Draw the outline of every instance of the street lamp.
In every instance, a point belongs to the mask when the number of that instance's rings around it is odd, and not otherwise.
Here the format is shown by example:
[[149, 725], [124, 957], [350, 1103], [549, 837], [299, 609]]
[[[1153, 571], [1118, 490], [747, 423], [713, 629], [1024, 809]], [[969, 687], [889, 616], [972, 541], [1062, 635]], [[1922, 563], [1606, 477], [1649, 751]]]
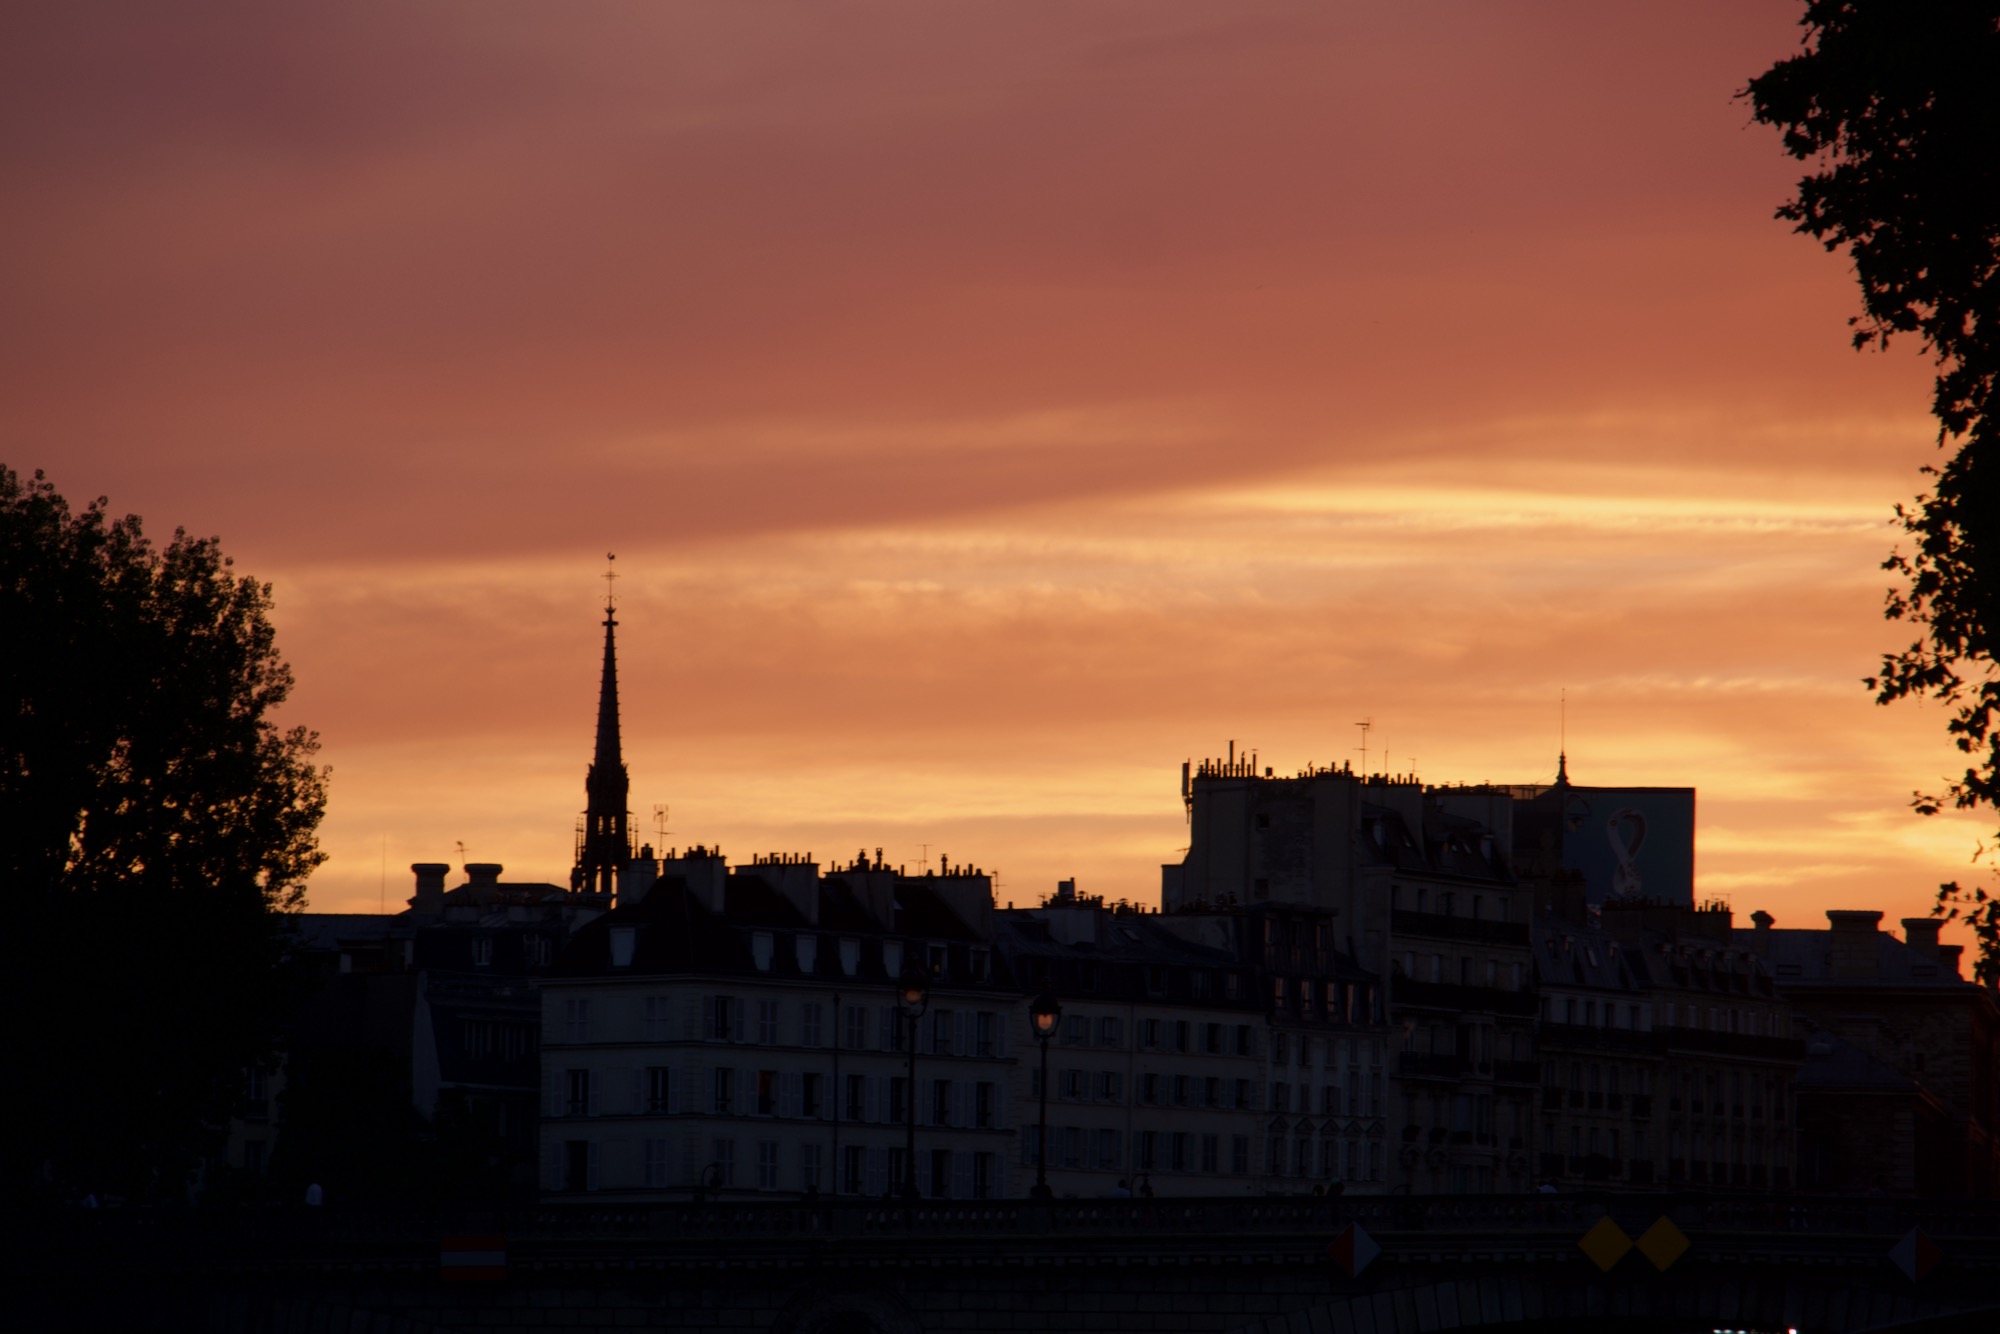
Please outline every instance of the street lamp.
[[1050, 991], [1043, 991], [1031, 1004], [1030, 1016], [1034, 1034], [1041, 1045], [1040, 1113], [1037, 1171], [1037, 1180], [1031, 1194], [1034, 1199], [1052, 1199], [1052, 1191], [1047, 1182], [1047, 1161], [1049, 1154], [1048, 1129], [1048, 1059], [1049, 1043], [1057, 1028], [1061, 1013], [1060, 1003]]
[[906, 1082], [906, 1147], [903, 1192], [907, 1201], [917, 1198], [917, 1174], [915, 1150], [917, 1090], [916, 1079], [916, 1058], [920, 1018], [928, 1004], [928, 978], [913, 961], [900, 979], [898, 1001], [908, 1018], [908, 1072]]

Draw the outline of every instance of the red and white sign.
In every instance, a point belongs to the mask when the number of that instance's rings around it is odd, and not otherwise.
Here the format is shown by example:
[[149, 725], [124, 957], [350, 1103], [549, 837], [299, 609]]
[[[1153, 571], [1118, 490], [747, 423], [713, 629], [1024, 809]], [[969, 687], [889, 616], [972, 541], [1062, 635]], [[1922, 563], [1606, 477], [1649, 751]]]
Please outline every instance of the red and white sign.
[[503, 1236], [453, 1236], [443, 1238], [440, 1257], [440, 1276], [447, 1281], [496, 1281], [506, 1278], [506, 1244]]

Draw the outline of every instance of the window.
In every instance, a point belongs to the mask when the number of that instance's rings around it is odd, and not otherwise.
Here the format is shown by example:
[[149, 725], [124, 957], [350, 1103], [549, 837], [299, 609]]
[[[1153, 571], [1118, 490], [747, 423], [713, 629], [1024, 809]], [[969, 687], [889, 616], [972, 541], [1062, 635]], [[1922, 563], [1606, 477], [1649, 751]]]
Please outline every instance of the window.
[[995, 1083], [982, 1081], [976, 1084], [974, 1090], [974, 1124], [976, 1128], [986, 1129], [994, 1127], [994, 1103]]
[[1189, 1100], [1190, 1080], [1188, 1076], [1178, 1075], [1173, 1078], [1173, 1102], [1179, 1106], [1186, 1106]]
[[645, 998], [644, 1018], [647, 1041], [660, 1042], [669, 1040], [671, 1033], [671, 998], [664, 996], [650, 996]]
[[565, 1001], [565, 1015], [568, 1041], [572, 1043], [583, 1043], [589, 1040], [589, 1031], [590, 1004], [588, 1000], [572, 998]]
[[776, 1141], [758, 1141], [758, 1176], [757, 1185], [760, 1190], [776, 1190], [778, 1185], [779, 1157], [779, 1146]]
[[937, 1149], [930, 1153], [930, 1187], [929, 1194], [934, 1198], [949, 1198], [951, 1191], [951, 1150]]
[[1236, 973], [1224, 974], [1224, 996], [1226, 1000], [1233, 1002], [1238, 1000], [1240, 996], [1240, 978]]
[[953, 1092], [951, 1080], [933, 1080], [932, 1112], [931, 1123], [938, 1126], [948, 1126], [952, 1124], [952, 1104]]
[[802, 1006], [801, 1015], [801, 1045], [816, 1048], [822, 1044], [822, 1009], [818, 1003], [807, 1003]]
[[843, 1148], [842, 1179], [839, 1188], [842, 1194], [858, 1195], [864, 1192], [866, 1149], [862, 1146], [849, 1145]]
[[735, 1180], [735, 1141], [731, 1139], [716, 1139], [712, 1143], [711, 1175], [717, 1185], [724, 1187], [734, 1186]]
[[1203, 1050], [1210, 1054], [1222, 1054], [1224, 1045], [1223, 1026], [1219, 1023], [1208, 1023], [1203, 1026]]
[[591, 1166], [590, 1143], [584, 1140], [570, 1140], [565, 1142], [563, 1188], [568, 1191], [579, 1192], [587, 1191], [590, 1187]]
[[475, 939], [473, 943], [473, 961], [475, 966], [484, 967], [491, 965], [493, 956], [493, 942], [491, 937], [482, 936]]
[[1061, 1040], [1066, 1045], [1083, 1044], [1089, 1042], [1090, 1020], [1085, 1016], [1072, 1014], [1065, 1018]]
[[770, 1070], [759, 1070], [756, 1077], [756, 1114], [763, 1116], [775, 1115], [777, 1111], [779, 1076], [778, 1072]]
[[713, 996], [708, 999], [705, 1007], [708, 1012], [708, 1031], [704, 1036], [710, 1040], [725, 1041], [732, 1040], [734, 1031], [733, 998], [726, 996]]
[[948, 946], [933, 943], [927, 947], [927, 965], [930, 976], [935, 979], [942, 979], [948, 976]]
[[644, 1184], [649, 1188], [656, 1189], [664, 1188], [669, 1184], [668, 1163], [669, 1141], [656, 1138], [644, 1140], [643, 1153]]
[[848, 1006], [845, 1010], [846, 1035], [844, 1040], [846, 1048], [850, 1050], [857, 1050], [865, 1048], [867, 1044], [867, 1014], [865, 1008], [858, 1006]]
[[1065, 1099], [1082, 1099], [1088, 1097], [1087, 1076], [1086, 1072], [1074, 1069], [1066, 1069], [1058, 1073], [1058, 1096]]
[[1147, 1130], [1138, 1132], [1135, 1136], [1134, 1168], [1139, 1171], [1153, 1171], [1157, 1165], [1158, 1132]]
[[818, 1119], [823, 1116], [822, 1101], [823, 1076], [817, 1073], [807, 1073], [802, 1076], [801, 1087], [801, 1114], [808, 1119]]
[[1186, 1052], [1191, 1050], [1191, 1026], [1189, 1022], [1184, 1020], [1177, 1020], [1172, 1023], [1172, 1036], [1173, 1050], [1180, 1052]]
[[1141, 1076], [1140, 1094], [1142, 1103], [1158, 1103], [1160, 1099], [1161, 1078], [1158, 1074], [1148, 1073]]
[[758, 1042], [763, 1045], [776, 1045], [778, 1041], [778, 1003], [772, 999], [758, 1002]]
[[987, 982], [991, 980], [990, 951], [984, 948], [975, 947], [969, 951], [969, 961], [972, 980], [979, 982]]
[[1108, 1047], [1121, 1047], [1123, 1041], [1122, 1020], [1114, 1017], [1102, 1017], [1098, 1024], [1098, 1044]]
[[956, 1028], [956, 1013], [949, 1010], [939, 1010], [932, 1013], [931, 1055], [949, 1055], [954, 1054]]
[[804, 1191], [816, 1191], [819, 1185], [821, 1152], [822, 1146], [811, 1142], [800, 1145], [800, 1172], [799, 1181], [800, 1189]]
[[912, 1092], [904, 1076], [894, 1076], [889, 1079], [888, 1114], [886, 1118], [896, 1123], [902, 1123], [913, 1114]]
[[569, 1069], [566, 1073], [566, 1114], [572, 1116], [584, 1116], [590, 1114], [591, 1100], [591, 1078], [589, 1069]]
[[1142, 1047], [1157, 1049], [1160, 1045], [1160, 1021], [1154, 1019], [1140, 1020], [1140, 1043]]
[[866, 1077], [862, 1075], [849, 1075], [847, 1081], [846, 1118], [851, 1121], [861, 1122], [866, 1120]]
[[1168, 1142], [1168, 1166], [1171, 1171], [1180, 1172], [1188, 1170], [1189, 1164], [1188, 1148], [1190, 1136], [1183, 1132], [1172, 1132]]
[[1212, 1173], [1218, 1171], [1219, 1157], [1219, 1136], [1212, 1134], [1203, 1134], [1200, 1138], [1200, 1171]]
[[997, 1054], [998, 1016], [989, 1010], [977, 1013], [975, 1025], [975, 1043], [974, 1054], [979, 1057], [991, 1057]]
[[646, 1110], [650, 1113], [661, 1114], [669, 1111], [670, 1093], [670, 1076], [668, 1067], [654, 1066], [646, 1070]]
[[1248, 1056], [1255, 1055], [1256, 1047], [1253, 1027], [1247, 1024], [1237, 1025], [1235, 1053], [1240, 1056]]
[[1097, 1096], [1100, 1100], [1116, 1102], [1122, 1100], [1122, 1075], [1115, 1071], [1102, 1071], [1098, 1073], [1097, 1088]]
[[728, 1114], [733, 1111], [734, 1097], [734, 1070], [727, 1067], [719, 1067], [714, 1070], [713, 1082], [714, 1098], [714, 1111], [718, 1114]]
[[1234, 1107], [1247, 1110], [1254, 1109], [1254, 1104], [1252, 1100], [1252, 1082], [1247, 1079], [1237, 1079], [1235, 1084]]

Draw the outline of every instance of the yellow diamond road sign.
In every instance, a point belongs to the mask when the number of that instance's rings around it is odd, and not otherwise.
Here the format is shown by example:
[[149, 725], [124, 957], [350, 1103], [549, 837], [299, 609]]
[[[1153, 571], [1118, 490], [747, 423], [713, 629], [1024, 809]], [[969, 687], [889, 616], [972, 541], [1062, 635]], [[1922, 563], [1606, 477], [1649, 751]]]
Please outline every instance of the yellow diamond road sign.
[[1603, 1271], [1609, 1271], [1632, 1247], [1631, 1239], [1608, 1215], [1603, 1217], [1584, 1234], [1577, 1245]]
[[1659, 1218], [1641, 1235], [1636, 1244], [1638, 1250], [1659, 1270], [1664, 1272], [1691, 1247], [1691, 1243], [1684, 1233], [1665, 1215]]

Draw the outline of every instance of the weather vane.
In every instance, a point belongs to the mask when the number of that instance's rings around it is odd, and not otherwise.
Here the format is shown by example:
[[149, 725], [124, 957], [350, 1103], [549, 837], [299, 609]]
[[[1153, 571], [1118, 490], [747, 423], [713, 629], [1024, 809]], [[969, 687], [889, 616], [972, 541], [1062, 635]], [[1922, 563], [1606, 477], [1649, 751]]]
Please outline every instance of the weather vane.
[[618, 577], [615, 570], [615, 553], [607, 553], [607, 562], [611, 563], [602, 577], [607, 581], [606, 606], [607, 614], [615, 609], [614, 593], [615, 589], [615, 582]]

